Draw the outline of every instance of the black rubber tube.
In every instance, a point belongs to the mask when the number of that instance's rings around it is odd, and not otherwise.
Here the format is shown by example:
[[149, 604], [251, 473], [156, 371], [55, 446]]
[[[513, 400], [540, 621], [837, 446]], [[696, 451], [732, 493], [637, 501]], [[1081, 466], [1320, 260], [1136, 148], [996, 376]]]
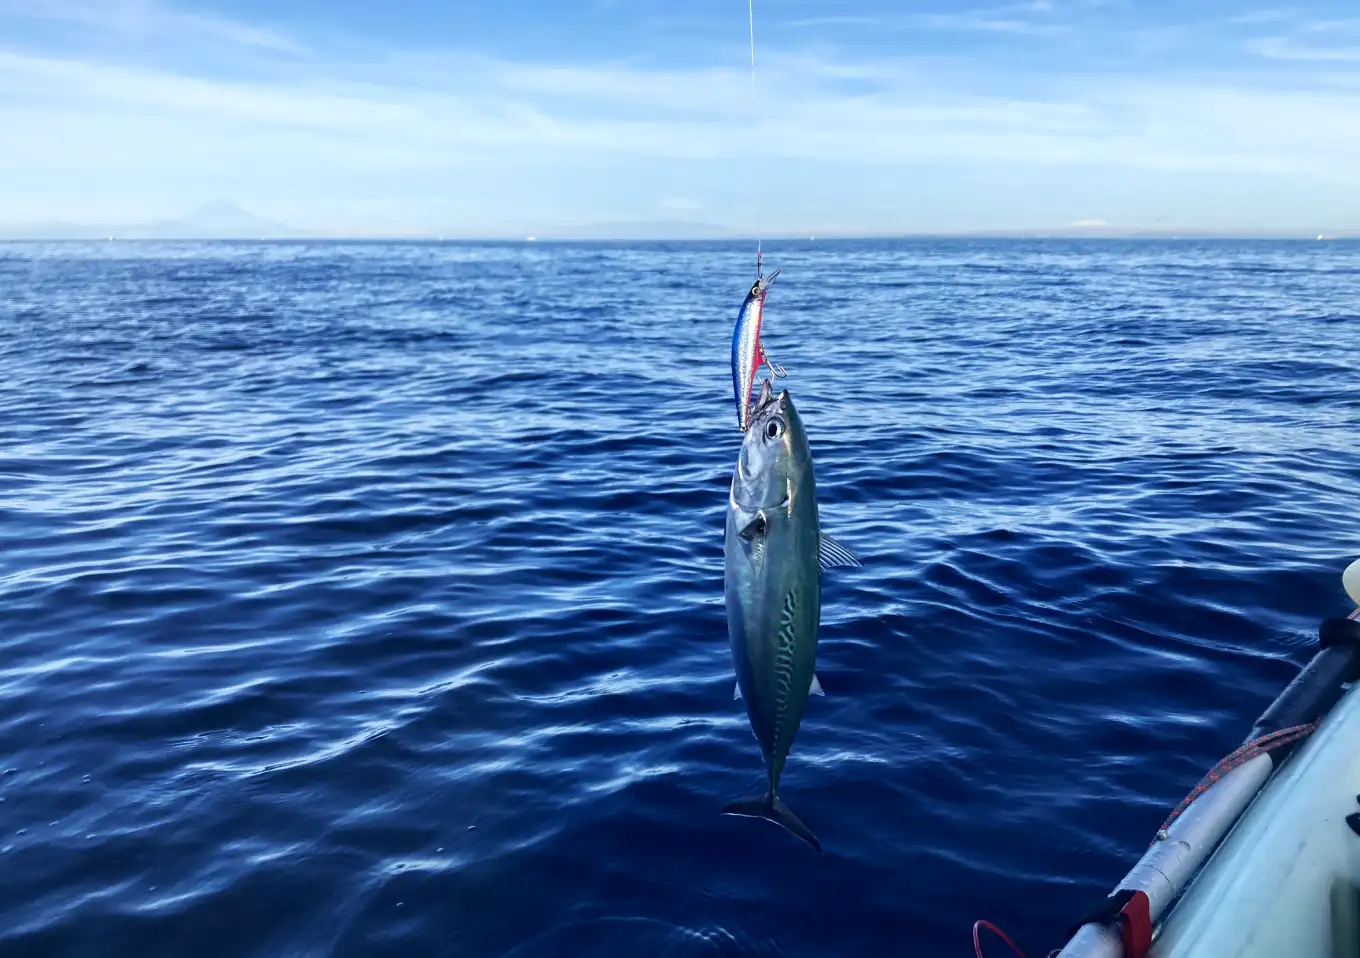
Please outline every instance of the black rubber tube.
[[1320, 629], [1320, 649], [1294, 679], [1259, 717], [1246, 741], [1250, 741], [1263, 735], [1311, 722], [1323, 716], [1339, 701], [1346, 683], [1355, 681], [1360, 670], [1360, 622], [1348, 619], [1332, 619], [1323, 623]]

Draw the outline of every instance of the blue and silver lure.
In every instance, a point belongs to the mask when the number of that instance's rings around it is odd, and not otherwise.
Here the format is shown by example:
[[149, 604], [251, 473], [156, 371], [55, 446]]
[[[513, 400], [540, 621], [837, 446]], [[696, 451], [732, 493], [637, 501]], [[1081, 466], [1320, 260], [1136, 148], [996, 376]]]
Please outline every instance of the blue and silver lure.
[[758, 371], [762, 365], [767, 366], [773, 378], [782, 378], [787, 375], [784, 369], [768, 357], [760, 337], [765, 299], [770, 286], [781, 270], [777, 269], [765, 276], [758, 263], [758, 278], [749, 291], [739, 312], [733, 335], [731, 359], [734, 396], [740, 429], [744, 432], [749, 425], [751, 413], [751, 399]]

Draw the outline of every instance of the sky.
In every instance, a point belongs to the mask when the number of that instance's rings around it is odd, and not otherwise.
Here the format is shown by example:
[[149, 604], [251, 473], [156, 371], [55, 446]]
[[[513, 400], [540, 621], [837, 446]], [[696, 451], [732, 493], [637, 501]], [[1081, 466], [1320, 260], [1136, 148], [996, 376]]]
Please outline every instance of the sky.
[[1133, 229], [1360, 230], [1360, 4], [1325, 0], [1276, 7], [1218, 0], [931, 0], [754, 0], [756, 79], [752, 90], [748, 0], [383, 0], [0, 0], [0, 226], [52, 222], [130, 224], [177, 217], [221, 199], [289, 226], [339, 235], [525, 236], [610, 223], [685, 222], [762, 235], [870, 234], [1052, 228], [1083, 223]]

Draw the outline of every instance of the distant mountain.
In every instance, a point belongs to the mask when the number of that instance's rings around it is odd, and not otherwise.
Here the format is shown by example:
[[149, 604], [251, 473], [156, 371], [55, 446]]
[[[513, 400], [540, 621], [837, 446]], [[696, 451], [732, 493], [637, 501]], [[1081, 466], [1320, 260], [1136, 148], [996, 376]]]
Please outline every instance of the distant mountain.
[[255, 215], [230, 202], [218, 199], [181, 218], [124, 228], [120, 233], [110, 234], [120, 238], [161, 239], [240, 239], [279, 238], [305, 236], [305, 232]]
[[148, 239], [167, 240], [190, 239], [251, 239], [304, 238], [313, 234], [254, 215], [227, 200], [215, 200], [183, 217], [138, 225], [100, 225], [57, 223], [7, 227], [0, 225], [0, 238], [21, 239]]
[[[183, 217], [144, 224], [103, 225], [56, 223], [15, 226], [0, 225], [0, 239], [154, 239], [158, 240], [203, 239], [319, 238], [321, 234], [301, 230], [260, 217], [228, 201], [218, 199]], [[684, 221], [644, 221], [640, 222], [597, 223], [557, 228], [545, 228], [535, 234], [538, 239], [662, 240], [677, 239], [723, 239], [744, 234], [719, 225]]]
[[134, 230], [138, 234], [183, 238], [214, 237], [253, 237], [287, 235], [294, 235], [297, 231], [276, 222], [259, 217], [225, 200], [216, 200], [184, 217], [151, 224]]

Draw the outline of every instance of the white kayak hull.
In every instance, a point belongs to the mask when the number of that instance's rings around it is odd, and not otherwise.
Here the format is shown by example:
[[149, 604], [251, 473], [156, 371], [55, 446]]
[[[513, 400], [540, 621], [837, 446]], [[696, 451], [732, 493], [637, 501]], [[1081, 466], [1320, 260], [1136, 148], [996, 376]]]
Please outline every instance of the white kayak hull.
[[1149, 953], [1150, 958], [1190, 958], [1197, 955], [1218, 958], [1336, 958], [1360, 955], [1360, 837], [1346, 821], [1360, 809], [1360, 692], [1353, 686], [1263, 789], [1167, 916]]

